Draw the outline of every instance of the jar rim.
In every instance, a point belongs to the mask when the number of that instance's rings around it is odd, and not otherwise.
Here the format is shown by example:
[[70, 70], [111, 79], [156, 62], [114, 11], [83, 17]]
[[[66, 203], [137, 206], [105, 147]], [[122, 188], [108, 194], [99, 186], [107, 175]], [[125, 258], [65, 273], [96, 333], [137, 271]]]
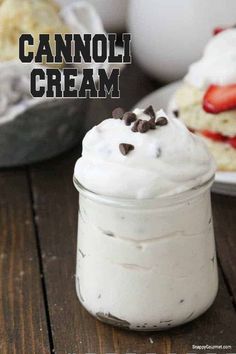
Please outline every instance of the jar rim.
[[133, 205], [134, 202], [141, 205], [144, 203], [155, 203], [159, 202], [161, 204], [169, 204], [181, 201], [182, 202], [192, 198], [202, 192], [208, 189], [212, 185], [214, 181], [215, 175], [214, 175], [209, 179], [201, 184], [197, 186], [182, 192], [170, 195], [164, 195], [159, 197], [153, 198], [146, 198], [142, 199], [130, 198], [116, 197], [103, 195], [92, 191], [84, 187], [78, 180], [74, 174], [73, 178], [73, 182], [75, 187], [80, 194], [94, 200], [97, 200], [106, 204], [120, 204]]

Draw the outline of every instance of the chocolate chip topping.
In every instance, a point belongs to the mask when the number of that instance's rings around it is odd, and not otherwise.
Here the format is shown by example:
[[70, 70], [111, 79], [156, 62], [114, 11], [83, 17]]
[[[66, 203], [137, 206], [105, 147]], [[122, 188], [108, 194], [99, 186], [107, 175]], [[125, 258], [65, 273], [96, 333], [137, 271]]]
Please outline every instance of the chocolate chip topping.
[[[160, 117], [156, 119], [156, 115], [153, 106], [149, 105], [143, 112], [151, 118], [148, 120], [138, 119], [137, 115], [133, 112], [126, 112], [121, 108], [120, 107], [113, 110], [112, 114], [113, 118], [117, 119], [121, 119], [124, 121], [125, 125], [129, 126], [132, 124], [131, 130], [134, 132], [146, 133], [149, 129], [150, 130], [156, 129], [156, 126], [163, 126], [168, 124], [168, 121], [166, 117]], [[120, 150], [123, 155], [127, 155], [129, 151], [133, 150], [135, 146], [128, 144], [120, 144]]]
[[145, 120], [141, 120], [138, 125], [137, 130], [138, 128], [138, 132], [143, 133], [147, 132], [150, 128], [149, 122]]
[[141, 119], [139, 119], [135, 121], [131, 129], [133, 132], [138, 132], [138, 126], [141, 121]]
[[178, 110], [174, 110], [173, 113], [176, 118], [180, 117], [179, 116], [179, 111]]
[[162, 155], [162, 151], [160, 147], [158, 147], [156, 151], [156, 158], [158, 158]]
[[152, 118], [148, 121], [150, 129], [156, 129], [155, 118]]
[[126, 125], [128, 126], [132, 124], [131, 123], [136, 121], [137, 118], [135, 113], [131, 112], [126, 112], [123, 116], [123, 120], [124, 120]]
[[156, 121], [156, 125], [159, 126], [163, 126], [168, 124], [168, 121], [166, 117], [159, 117]]
[[134, 150], [134, 146], [130, 144], [122, 143], [120, 144], [119, 145], [120, 152], [124, 155], [127, 155], [130, 151]]
[[156, 117], [155, 112], [152, 105], [148, 106], [144, 111], [144, 114], [146, 114], [150, 116], [150, 117], [155, 119]]
[[125, 113], [123, 108], [119, 107], [115, 108], [112, 112], [112, 117], [116, 119], [122, 119], [124, 114]]

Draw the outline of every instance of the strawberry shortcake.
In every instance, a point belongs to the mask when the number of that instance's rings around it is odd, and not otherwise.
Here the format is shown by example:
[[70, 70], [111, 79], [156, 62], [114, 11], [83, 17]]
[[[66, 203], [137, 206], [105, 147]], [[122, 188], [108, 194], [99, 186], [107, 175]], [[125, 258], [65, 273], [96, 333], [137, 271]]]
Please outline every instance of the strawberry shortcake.
[[207, 45], [202, 58], [197, 62], [191, 65], [183, 83], [176, 93], [174, 99], [174, 106], [173, 113], [185, 122], [188, 128], [195, 133], [203, 138], [217, 161], [218, 169], [226, 171], [236, 171], [236, 27], [224, 29], [219, 27], [214, 31], [214, 35]]

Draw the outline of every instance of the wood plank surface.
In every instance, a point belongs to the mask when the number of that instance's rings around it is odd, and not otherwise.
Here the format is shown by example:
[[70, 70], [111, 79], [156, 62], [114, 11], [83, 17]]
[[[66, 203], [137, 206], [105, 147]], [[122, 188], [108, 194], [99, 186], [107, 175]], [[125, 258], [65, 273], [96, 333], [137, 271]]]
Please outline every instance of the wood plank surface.
[[218, 255], [220, 259], [229, 288], [232, 294], [234, 305], [236, 308], [236, 197], [222, 196], [223, 195], [214, 194], [212, 198], [213, 204], [214, 222], [216, 231], [216, 235]]
[[[82, 307], [79, 303], [76, 296], [74, 282], [76, 247], [77, 201], [77, 194], [70, 179], [73, 171], [74, 158], [64, 155], [64, 161], [61, 159], [33, 169], [32, 178], [36, 203], [36, 209], [41, 245], [43, 251], [44, 271], [47, 287], [51, 321], [55, 348], [56, 353], [72, 352], [77, 354], [90, 352], [94, 353], [151, 353], [155, 352], [162, 353], [184, 353], [191, 352], [193, 344], [220, 344], [232, 345], [234, 350], [236, 350], [235, 330], [236, 326], [236, 317], [230, 297], [222, 278], [220, 278], [220, 290], [216, 301], [211, 309], [204, 315], [194, 322], [168, 332], [139, 334], [116, 329], [100, 323], [91, 317]], [[226, 353], [218, 350], [217, 353]]]
[[30, 197], [26, 172], [22, 170], [15, 171], [1, 171], [0, 174], [0, 307], [0, 354], [15, 354], [50, 353], [46, 320], [39, 265], [36, 241], [34, 230]]
[[[56, 353], [136, 353], [178, 353], [197, 352], [192, 349], [192, 344], [201, 345], [207, 344], [232, 345], [231, 351], [217, 349], [209, 352], [223, 353], [236, 351], [236, 340], [235, 335], [236, 317], [230, 295], [221, 275], [220, 278], [220, 290], [215, 303], [205, 315], [191, 323], [167, 332], [151, 333], [137, 333], [120, 330], [101, 323], [91, 317], [82, 307], [76, 297], [74, 276], [75, 272], [78, 196], [72, 184], [73, 166], [80, 152], [78, 148], [56, 159], [36, 165], [31, 168], [31, 179], [38, 232], [42, 251], [43, 268], [46, 284], [50, 318], [52, 329], [54, 348]], [[127, 109], [131, 107], [142, 97], [154, 88], [154, 84], [142, 75], [135, 66], [126, 69], [122, 74], [122, 96], [120, 100], [98, 100], [92, 101], [87, 118], [87, 128], [109, 116], [112, 109], [119, 105]], [[219, 213], [220, 225], [216, 222], [216, 234], [218, 241], [222, 234], [221, 229], [226, 227], [225, 219], [230, 223], [230, 231], [235, 224], [230, 209], [216, 209], [215, 217]], [[222, 260], [224, 274], [228, 268]], [[218, 253], [222, 259], [221, 252]], [[129, 87], [125, 86], [129, 83]]]

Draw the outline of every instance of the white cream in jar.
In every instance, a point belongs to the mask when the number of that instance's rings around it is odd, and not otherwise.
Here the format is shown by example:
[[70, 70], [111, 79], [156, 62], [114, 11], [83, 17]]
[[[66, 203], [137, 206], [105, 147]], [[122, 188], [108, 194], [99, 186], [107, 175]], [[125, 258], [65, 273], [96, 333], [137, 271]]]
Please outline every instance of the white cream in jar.
[[[121, 119], [108, 119], [90, 131], [84, 139], [82, 156], [76, 163], [74, 177], [75, 184], [80, 192], [80, 202], [76, 280], [77, 293], [82, 304], [91, 314], [108, 323], [135, 330], [155, 330], [169, 328], [192, 320], [204, 312], [213, 302], [217, 292], [218, 281], [210, 198], [210, 189], [215, 169], [215, 165], [203, 142], [188, 131], [182, 123], [174, 118], [168, 118], [162, 110], [156, 113], [155, 121], [165, 117], [166, 124], [144, 132], [132, 132], [135, 121], [128, 125]], [[137, 119], [150, 121], [150, 115], [141, 110], [134, 110]], [[121, 154], [120, 146], [121, 143], [133, 145], [126, 155]]]

